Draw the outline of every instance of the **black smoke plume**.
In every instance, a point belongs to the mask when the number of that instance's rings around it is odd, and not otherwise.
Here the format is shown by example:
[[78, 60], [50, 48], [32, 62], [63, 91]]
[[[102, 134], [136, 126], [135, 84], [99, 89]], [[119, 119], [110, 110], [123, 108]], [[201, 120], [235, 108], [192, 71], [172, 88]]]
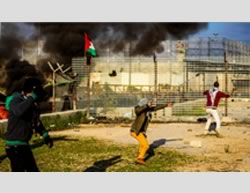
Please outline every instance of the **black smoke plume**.
[[[0, 86], [6, 87], [8, 91], [11, 91], [13, 84], [25, 75], [30, 76], [38, 76], [42, 78], [42, 75], [36, 69], [34, 65], [32, 65], [27, 61], [21, 61], [21, 55], [22, 47], [26, 42], [42, 40], [44, 42], [42, 50], [47, 54], [46, 57], [38, 61], [38, 66], [43, 73], [51, 73], [46, 62], [50, 61], [53, 63], [58, 62], [65, 65], [65, 67], [69, 66], [73, 57], [84, 56], [84, 33], [87, 33], [95, 45], [97, 52], [97, 57], [102, 55], [102, 50], [109, 48], [110, 51], [114, 53], [118, 53], [128, 49], [128, 44], [130, 48], [129, 52], [131, 56], [142, 55], [147, 56], [151, 56], [156, 52], [162, 52], [164, 49], [161, 44], [165, 39], [182, 39], [207, 27], [207, 23], [4, 23], [0, 39]], [[22, 26], [29, 26], [33, 28], [31, 31], [27, 30], [23, 30]]]
[[14, 23], [2, 23], [1, 26], [0, 46], [0, 66], [1, 66], [5, 63], [11, 59], [15, 58], [19, 58], [20, 52], [22, 47], [23, 37], [19, 36], [20, 32], [18, 26]]
[[0, 49], [0, 87], [6, 88], [6, 94], [8, 95], [17, 90], [21, 79], [25, 77], [36, 77], [42, 81], [44, 80], [43, 75], [36, 68], [36, 66], [27, 61], [22, 58], [22, 52], [26, 44], [31, 42], [33, 40], [25, 36], [27, 36], [21, 27], [26, 24], [18, 23], [1, 23]]
[[2, 86], [6, 88], [6, 95], [9, 95], [18, 90], [20, 82], [24, 77], [31, 77], [39, 79], [42, 83], [44, 80], [42, 73], [35, 68], [35, 65], [31, 65], [28, 61], [21, 61], [17, 59], [14, 59], [5, 64], [5, 66], [6, 80], [5, 80], [3, 85]]
[[160, 43], [169, 38], [183, 39], [192, 34], [207, 27], [207, 23], [36, 23], [35, 26], [39, 36], [45, 40], [44, 49], [43, 47], [44, 52], [49, 53], [54, 60], [65, 64], [70, 64], [72, 57], [80, 56], [84, 56], [84, 32], [88, 33], [94, 44], [97, 50], [103, 50], [109, 47], [111, 52], [117, 53], [123, 51], [127, 48], [127, 47], [130, 42], [130, 55], [134, 56], [137, 55], [151, 56], [155, 52], [161, 52], [164, 50]]

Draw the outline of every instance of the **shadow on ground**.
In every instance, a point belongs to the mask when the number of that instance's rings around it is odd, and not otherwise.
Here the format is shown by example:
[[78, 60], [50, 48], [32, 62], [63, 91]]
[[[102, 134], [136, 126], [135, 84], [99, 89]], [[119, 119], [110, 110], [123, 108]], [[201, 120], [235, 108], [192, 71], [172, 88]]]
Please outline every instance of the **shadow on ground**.
[[[79, 141], [76, 139], [71, 139], [66, 137], [68, 136], [59, 136], [57, 137], [51, 137], [54, 143], [58, 141]], [[43, 140], [40, 139], [38, 140], [33, 141], [33, 144], [30, 145], [31, 149], [35, 149], [44, 145], [45, 144]], [[0, 156], [0, 163], [5, 159], [7, 158], [7, 155], [5, 154], [1, 155]]]
[[94, 163], [92, 166], [84, 170], [83, 172], [105, 172], [107, 168], [122, 161], [121, 156], [115, 156], [109, 159], [99, 161], [95, 162]]
[[211, 134], [199, 134], [195, 135], [195, 137], [206, 138], [212, 137], [219, 138], [224, 138], [224, 136], [223, 135], [219, 135], [214, 133], [209, 133]]
[[5, 158], [6, 160], [7, 156], [5, 153], [4, 155], [0, 155], [0, 164]]
[[[77, 139], [73, 139], [69, 138], [66, 136], [58, 136], [56, 137], [51, 137], [54, 143], [58, 141], [80, 141]], [[43, 140], [39, 139], [39, 140], [34, 141], [32, 145], [31, 143], [31, 149], [33, 149], [43, 146], [45, 144]]]
[[176, 141], [181, 141], [184, 139], [180, 138], [169, 139], [161, 138], [163, 139], [159, 139], [152, 142], [154, 143], [151, 144], [147, 153], [147, 156], [145, 157], [145, 161], [149, 159], [153, 156], [155, 155], [155, 151], [154, 150], [159, 147], [167, 143], [167, 142]]

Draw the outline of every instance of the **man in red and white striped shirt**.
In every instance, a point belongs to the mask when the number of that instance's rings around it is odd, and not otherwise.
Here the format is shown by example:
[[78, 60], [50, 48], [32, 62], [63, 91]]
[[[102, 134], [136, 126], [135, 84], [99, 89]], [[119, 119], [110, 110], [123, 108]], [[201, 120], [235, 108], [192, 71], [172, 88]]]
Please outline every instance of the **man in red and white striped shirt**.
[[212, 121], [212, 119], [214, 119], [216, 123], [216, 130], [215, 130], [217, 134], [219, 134], [219, 130], [221, 125], [221, 122], [217, 109], [218, 106], [221, 98], [226, 98], [230, 97], [230, 95], [223, 92], [219, 91], [219, 84], [216, 80], [216, 82], [214, 82], [214, 87], [211, 89], [204, 92], [204, 93], [202, 94], [207, 96], [207, 100], [206, 111], [208, 114], [208, 119], [205, 128], [205, 134], [208, 134], [210, 125]]

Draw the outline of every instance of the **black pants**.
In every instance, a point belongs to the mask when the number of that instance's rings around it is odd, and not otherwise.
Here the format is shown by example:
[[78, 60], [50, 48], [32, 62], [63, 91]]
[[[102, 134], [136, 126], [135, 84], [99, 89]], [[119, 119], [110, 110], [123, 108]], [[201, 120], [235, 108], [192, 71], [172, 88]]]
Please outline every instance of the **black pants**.
[[36, 164], [33, 154], [29, 145], [21, 145], [17, 146], [7, 146], [6, 149], [6, 153], [10, 161], [11, 165], [12, 172], [39, 172], [39, 170]]

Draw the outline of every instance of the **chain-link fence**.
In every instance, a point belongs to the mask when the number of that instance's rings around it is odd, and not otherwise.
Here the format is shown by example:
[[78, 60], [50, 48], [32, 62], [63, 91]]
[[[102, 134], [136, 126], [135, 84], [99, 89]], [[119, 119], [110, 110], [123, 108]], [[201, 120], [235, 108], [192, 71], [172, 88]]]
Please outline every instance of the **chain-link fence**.
[[[210, 89], [215, 81], [220, 82], [220, 90], [231, 94], [231, 98], [226, 105], [224, 99], [220, 104], [221, 113], [225, 113], [225, 109], [228, 108], [228, 116], [238, 117], [235, 113], [243, 110], [244, 116], [249, 116], [250, 78], [250, 67], [249, 46], [230, 41], [223, 39], [216, 40], [208, 39], [199, 39], [199, 41], [195, 40], [184, 42], [186, 50], [182, 51], [171, 49], [165, 49], [165, 52], [156, 56], [156, 61], [151, 57], [127, 57], [126, 54], [122, 55], [106, 55], [93, 59], [93, 65], [87, 66], [83, 58], [74, 58], [72, 64], [74, 70], [81, 75], [78, 77], [77, 98], [77, 108], [90, 108], [92, 114], [110, 115], [111, 111], [113, 116], [125, 116], [132, 112], [133, 107], [138, 103], [139, 99], [144, 97], [153, 98], [157, 104], [161, 104], [169, 102], [174, 102], [173, 108], [168, 108], [160, 112], [160, 116], [164, 117], [173, 116], [204, 116], [206, 101], [203, 92], [208, 89]], [[90, 86], [88, 90], [88, 80]]]

